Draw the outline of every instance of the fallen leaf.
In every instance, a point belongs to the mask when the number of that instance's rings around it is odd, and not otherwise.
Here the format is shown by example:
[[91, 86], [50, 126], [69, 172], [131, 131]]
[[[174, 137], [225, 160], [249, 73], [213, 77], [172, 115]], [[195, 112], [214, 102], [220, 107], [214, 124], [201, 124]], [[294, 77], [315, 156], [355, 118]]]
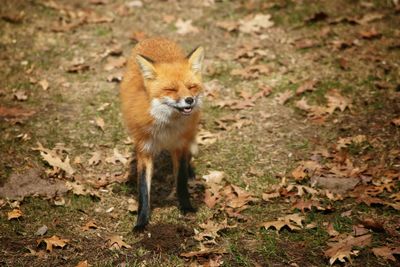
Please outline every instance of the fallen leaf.
[[264, 193], [262, 194], [262, 198], [263, 200], [268, 202], [269, 201], [274, 198], [280, 197], [280, 193], [278, 192], [274, 192], [272, 193]]
[[192, 25], [192, 20], [186, 20], [178, 19], [175, 24], [175, 26], [177, 29], [177, 33], [181, 35], [186, 35], [190, 33], [198, 33], [199, 31], [200, 30], [196, 27]]
[[84, 231], [89, 231], [91, 229], [97, 229], [98, 227], [96, 223], [94, 222], [96, 221], [90, 220], [85, 224], [85, 225], [80, 228]]
[[218, 135], [210, 132], [203, 129], [199, 131], [196, 138], [197, 144], [202, 145], [210, 145], [216, 142], [218, 138]]
[[305, 218], [304, 216], [297, 214], [292, 214], [282, 217], [279, 218], [275, 221], [270, 221], [262, 223], [261, 226], [265, 228], [267, 231], [270, 227], [274, 227], [278, 233], [282, 228], [286, 226], [291, 230], [299, 230], [303, 227], [302, 222]]
[[315, 86], [317, 83], [317, 81], [311, 79], [306, 81], [301, 85], [298, 87], [296, 91], [296, 95], [299, 95], [305, 92], [309, 91], [313, 91], [315, 90]]
[[119, 250], [123, 248], [131, 248], [131, 246], [123, 241], [123, 240], [122, 236], [116, 235], [111, 235], [113, 236], [109, 236], [107, 240], [107, 246], [108, 246], [110, 250]]
[[21, 217], [23, 214], [21, 210], [16, 208], [17, 209], [14, 209], [11, 211], [7, 213], [8, 220], [16, 219]]
[[54, 246], [55, 247], [64, 248], [67, 244], [70, 241], [67, 239], [62, 239], [55, 235], [53, 235], [53, 236], [49, 238], [45, 238], [37, 240], [38, 247], [42, 242], [46, 243], [46, 249], [48, 252], [52, 252]]
[[346, 108], [350, 108], [351, 104], [351, 103], [350, 99], [348, 99], [342, 96], [336, 89], [333, 89], [329, 91], [326, 96], [328, 104], [328, 110], [329, 114], [331, 114], [337, 109], [341, 110], [339, 111], [344, 111]]
[[89, 165], [92, 166], [98, 165], [101, 161], [101, 153], [102, 155], [101, 151], [94, 151], [96, 152], [91, 152], [92, 156], [88, 161]]
[[221, 171], [209, 171], [209, 174], [203, 176], [202, 178], [208, 183], [213, 183], [220, 184], [225, 175], [225, 173]]
[[8, 107], [0, 106], [0, 118], [14, 118], [23, 117], [27, 118], [35, 114], [36, 112], [36, 111], [24, 109], [25, 108], [13, 107]]
[[48, 227], [45, 225], [44, 225], [39, 228], [38, 229], [35, 233], [34, 235], [39, 236], [43, 236], [48, 231]]
[[337, 141], [336, 149], [339, 150], [345, 148], [351, 144], [355, 144], [357, 145], [367, 141], [367, 139], [365, 135], [355, 135], [357, 136], [353, 136], [344, 138], [339, 138], [338, 143]]
[[256, 14], [254, 17], [239, 21], [239, 31], [243, 32], [244, 33], [262, 33], [262, 31], [271, 27], [275, 24], [274, 23], [271, 19], [271, 15], [269, 14]]
[[74, 59], [70, 66], [65, 70], [69, 73], [80, 73], [86, 71], [88, 71], [90, 68], [90, 66], [86, 64], [83, 58], [78, 58], [80, 59]]
[[112, 156], [105, 159], [106, 162], [109, 163], [114, 164], [114, 165], [118, 163], [119, 162], [123, 164], [124, 166], [128, 161], [128, 156], [125, 156], [120, 153], [119, 152], [117, 148], [114, 148], [113, 150], [113, 154]]
[[75, 172], [73, 168], [71, 167], [70, 162], [70, 160], [68, 154], [64, 160], [64, 161], [57, 155], [56, 155], [53, 153], [49, 153], [46, 151], [40, 151], [40, 154], [42, 157], [50, 166], [60, 168], [60, 169], [65, 171], [68, 175], [72, 175]]
[[25, 91], [21, 90], [18, 90], [18, 91], [14, 93], [14, 98], [19, 101], [26, 101], [28, 98], [28, 96]]
[[47, 80], [45, 79], [42, 80], [37, 83], [42, 87], [43, 90], [47, 90], [49, 88], [49, 84]]
[[130, 198], [129, 200], [128, 198], [128, 211], [133, 212], [137, 212], [138, 210], [138, 202], [134, 199]]
[[121, 56], [122, 57], [109, 57], [107, 58], [107, 62], [104, 67], [104, 70], [109, 71], [113, 70], [114, 69], [122, 68], [126, 63], [127, 61], [125, 57]]
[[391, 121], [392, 124], [396, 126], [400, 126], [400, 117], [398, 118], [396, 118]]
[[374, 28], [370, 28], [372, 29], [364, 30], [360, 31], [359, 33], [362, 38], [367, 39], [372, 39], [377, 38], [382, 36], [383, 35]]
[[85, 261], [81, 261], [74, 267], [88, 267], [89, 265], [87, 260], [83, 260]]
[[395, 254], [399, 255], [400, 253], [400, 247], [392, 247], [384, 246], [382, 247], [372, 248], [372, 251], [376, 257], [381, 257], [385, 259], [386, 260], [397, 261], [393, 254]]
[[284, 105], [288, 100], [294, 96], [294, 93], [290, 90], [288, 90], [284, 92], [277, 95], [275, 99], [276, 99], [276, 100], [279, 104]]
[[96, 117], [95, 119], [95, 123], [97, 127], [98, 127], [104, 132], [105, 123], [103, 118], [99, 117]]
[[203, 257], [207, 255], [214, 254], [225, 254], [227, 253], [225, 248], [221, 247], [217, 248], [208, 248], [203, 245], [200, 242], [200, 250], [188, 252], [181, 253], [180, 256], [183, 257], [187, 258], [198, 257]]
[[362, 247], [366, 246], [370, 244], [372, 239], [372, 235], [368, 234], [363, 236], [355, 237], [350, 235], [343, 239], [337, 239], [341, 236], [335, 237], [329, 244], [328, 242], [329, 249], [325, 251], [325, 256], [329, 257], [330, 266], [334, 264], [337, 259], [341, 262], [345, 262], [346, 259], [351, 260], [351, 255], [357, 255], [357, 251], [353, 250], [353, 247]]
[[304, 49], [316, 47], [321, 45], [320, 42], [314, 39], [304, 38], [303, 38], [295, 41], [294, 44], [297, 49]]

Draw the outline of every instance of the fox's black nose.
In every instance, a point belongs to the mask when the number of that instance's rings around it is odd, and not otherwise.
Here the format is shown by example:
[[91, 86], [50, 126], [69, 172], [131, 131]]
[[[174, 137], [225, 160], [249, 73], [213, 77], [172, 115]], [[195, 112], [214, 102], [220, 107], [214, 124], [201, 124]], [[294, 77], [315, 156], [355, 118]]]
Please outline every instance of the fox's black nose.
[[186, 103], [190, 105], [194, 102], [194, 98], [192, 97], [186, 97], [185, 100]]

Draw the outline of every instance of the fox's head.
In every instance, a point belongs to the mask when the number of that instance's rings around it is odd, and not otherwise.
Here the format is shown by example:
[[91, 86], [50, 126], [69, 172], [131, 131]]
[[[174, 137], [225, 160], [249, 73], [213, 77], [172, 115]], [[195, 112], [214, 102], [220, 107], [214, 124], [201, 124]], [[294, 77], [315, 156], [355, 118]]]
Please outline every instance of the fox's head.
[[154, 62], [153, 60], [142, 55], [137, 55], [136, 58], [139, 68], [143, 77], [145, 86], [151, 101], [151, 114], [155, 117], [161, 119], [167, 119], [174, 114], [190, 115], [194, 110], [198, 109], [201, 103], [202, 83], [202, 77], [201, 72], [204, 55], [204, 48], [198, 47], [185, 58], [170, 62]]

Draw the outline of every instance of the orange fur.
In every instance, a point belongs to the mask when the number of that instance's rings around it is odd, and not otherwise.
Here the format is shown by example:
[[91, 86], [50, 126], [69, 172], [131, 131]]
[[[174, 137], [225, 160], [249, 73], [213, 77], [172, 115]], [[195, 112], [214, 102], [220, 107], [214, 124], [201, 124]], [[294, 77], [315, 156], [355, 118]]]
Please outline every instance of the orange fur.
[[[171, 98], [175, 99], [191, 93], [187, 87], [194, 83], [198, 85], [194, 90], [196, 95], [201, 89], [201, 77], [192, 74], [189, 70], [189, 66], [188, 61], [181, 48], [175, 43], [169, 40], [162, 38], [146, 39], [138, 44], [132, 51], [121, 87], [120, 96], [121, 96], [122, 112], [126, 126], [135, 144], [137, 150], [143, 150], [144, 144], [152, 138], [151, 133], [149, 130], [154, 123], [154, 119], [150, 113], [150, 101], [155, 98], [159, 98], [168, 94]], [[140, 69], [136, 60], [136, 55], [142, 55], [154, 60], [158, 78], [153, 82], [151, 90], [145, 86], [146, 83], [143, 78]], [[196, 111], [190, 115], [191, 119], [186, 121], [187, 125], [185, 130], [181, 135], [182, 140], [184, 140], [184, 146], [188, 147], [194, 140], [200, 115], [200, 111]], [[179, 89], [176, 93], [168, 92], [163, 92], [162, 89], [168, 87]], [[182, 115], [176, 113], [176, 119]]]

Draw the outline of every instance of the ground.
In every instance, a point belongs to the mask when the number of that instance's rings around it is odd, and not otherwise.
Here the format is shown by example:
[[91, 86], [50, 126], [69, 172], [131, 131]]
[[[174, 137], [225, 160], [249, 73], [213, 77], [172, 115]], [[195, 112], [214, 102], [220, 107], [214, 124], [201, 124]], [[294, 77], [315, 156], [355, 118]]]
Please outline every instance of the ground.
[[[102, 0], [80, 1], [7, 1], [0, 6], [0, 70], [3, 78], [0, 82], [0, 264], [6, 266], [166, 266], [340, 266], [397, 266], [400, 252], [399, 188], [400, 182], [400, 30], [400, 10], [397, 1], [309, 1], [295, 0], [257, 1], [114, 1]], [[200, 44], [205, 48], [205, 101], [200, 129], [199, 152], [193, 160], [198, 177], [191, 184], [192, 198], [199, 211], [185, 216], [178, 211], [177, 201], [166, 198], [172, 188], [171, 169], [167, 154], [159, 157], [152, 190], [152, 215], [150, 224], [144, 233], [131, 232], [136, 216], [136, 176], [128, 174], [134, 161], [132, 145], [122, 123], [119, 105], [119, 81], [127, 57], [136, 42], [150, 36], [165, 36], [177, 41], [188, 52]], [[201, 178], [213, 171], [224, 176], [222, 181]], [[53, 247], [48, 247], [52, 236], [57, 239]], [[46, 226], [44, 233], [36, 233], [41, 226]]]

